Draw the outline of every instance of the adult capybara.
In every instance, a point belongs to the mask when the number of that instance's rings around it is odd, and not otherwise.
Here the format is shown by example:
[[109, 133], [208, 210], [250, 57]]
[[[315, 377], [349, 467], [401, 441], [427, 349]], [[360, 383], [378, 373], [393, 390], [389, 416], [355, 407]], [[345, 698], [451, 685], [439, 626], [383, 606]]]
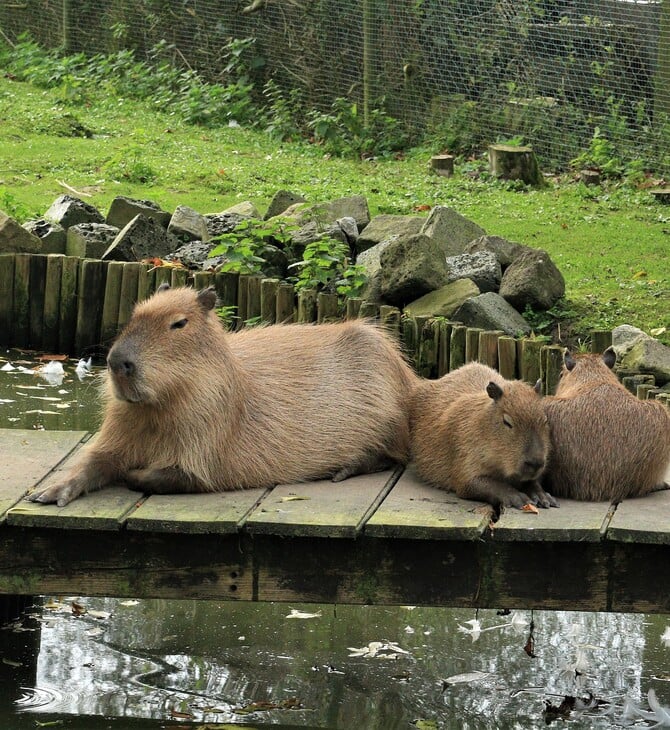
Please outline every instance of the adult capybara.
[[206, 492], [250, 488], [328, 477], [338, 480], [355, 473], [377, 470], [392, 461], [406, 462], [409, 455], [408, 397], [416, 377], [389, 336], [374, 325], [360, 321], [318, 325], [279, 325], [246, 329], [234, 335], [225, 331], [214, 310], [217, 295], [211, 287], [197, 293], [189, 288], [160, 288], [154, 296], [136, 306], [130, 321], [108, 353], [106, 385], [106, 406], [101, 430], [81, 461], [63, 481], [28, 496], [33, 501], [64, 505], [83, 493], [120, 481], [148, 493]]
[[564, 365], [555, 396], [545, 398], [543, 402], [549, 423], [552, 444], [550, 457], [544, 479], [545, 486], [555, 495], [586, 501], [619, 501], [627, 497], [642, 496], [663, 485], [664, 477], [670, 461], [670, 415], [666, 407], [657, 402], [639, 400], [621, 385], [612, 369], [616, 361], [615, 351], [610, 348], [601, 355], [564, 355]]
[[549, 432], [538, 389], [523, 382], [506, 380], [496, 370], [479, 363], [470, 363], [434, 381], [422, 381], [414, 388], [411, 407], [412, 454], [419, 476], [432, 485], [455, 492], [459, 497], [489, 502], [497, 509], [507, 506], [519, 508], [530, 502], [544, 507], [559, 506], [553, 497], [545, 492], [538, 481], [545, 467], [549, 445]]

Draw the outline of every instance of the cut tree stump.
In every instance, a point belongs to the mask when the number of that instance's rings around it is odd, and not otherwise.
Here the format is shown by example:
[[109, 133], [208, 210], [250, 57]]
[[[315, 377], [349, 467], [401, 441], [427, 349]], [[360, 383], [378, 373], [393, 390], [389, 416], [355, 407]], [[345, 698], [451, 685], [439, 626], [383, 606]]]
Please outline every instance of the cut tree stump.
[[437, 174], [443, 176], [452, 176], [454, 172], [454, 155], [444, 154], [432, 156], [430, 161], [431, 169]]
[[521, 180], [527, 184], [537, 186], [542, 185], [544, 181], [532, 148], [528, 147], [495, 144], [488, 147], [490, 172], [496, 177], [511, 180]]

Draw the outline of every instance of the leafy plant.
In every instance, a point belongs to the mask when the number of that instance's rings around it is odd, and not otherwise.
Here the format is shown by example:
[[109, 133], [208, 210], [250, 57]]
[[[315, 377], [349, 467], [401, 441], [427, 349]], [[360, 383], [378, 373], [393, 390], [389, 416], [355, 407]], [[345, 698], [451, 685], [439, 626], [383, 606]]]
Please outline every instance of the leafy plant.
[[348, 246], [340, 241], [325, 236], [306, 246], [302, 260], [293, 264], [288, 268], [297, 268], [298, 272], [295, 286], [298, 291], [302, 289], [314, 289], [335, 292], [342, 296], [356, 296], [367, 281], [363, 266], [350, 264]]
[[603, 136], [599, 127], [596, 127], [589, 145], [588, 149], [583, 152], [571, 161], [571, 166], [577, 168], [594, 168], [600, 170], [604, 177], [621, 177], [625, 168], [624, 164], [618, 154], [616, 147], [610, 140]]

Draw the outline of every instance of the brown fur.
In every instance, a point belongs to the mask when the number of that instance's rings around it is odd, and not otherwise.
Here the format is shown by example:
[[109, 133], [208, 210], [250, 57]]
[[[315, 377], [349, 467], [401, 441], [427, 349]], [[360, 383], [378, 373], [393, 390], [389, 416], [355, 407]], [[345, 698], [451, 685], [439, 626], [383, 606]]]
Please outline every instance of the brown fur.
[[670, 461], [670, 414], [666, 407], [657, 402], [639, 400], [621, 385], [611, 368], [616, 360], [612, 349], [601, 355], [566, 355], [562, 375], [555, 396], [544, 399], [552, 440], [552, 451], [544, 482], [555, 495], [586, 501], [619, 501], [628, 497], [642, 496], [663, 485], [664, 477]]
[[415, 387], [411, 407], [412, 451], [418, 474], [428, 483], [454, 492], [462, 498], [488, 501], [496, 507], [507, 506], [521, 507], [531, 501], [545, 507], [558, 505], [541, 487], [537, 481], [545, 466], [549, 442], [548, 427], [538, 393], [525, 382], [505, 380], [497, 371], [478, 363], [470, 363], [434, 381], [423, 381]]
[[109, 352], [106, 407], [102, 428], [82, 463], [63, 482], [30, 496], [36, 501], [66, 504], [84, 491], [98, 489], [120, 479], [148, 493], [222, 491], [329, 477], [341, 478], [387, 465], [390, 460], [405, 463], [409, 455], [407, 400], [416, 377], [390, 338], [372, 324], [358, 321], [321, 325], [281, 325], [248, 329], [233, 334], [225, 332], [213, 310], [216, 296], [211, 289], [197, 293], [189, 288], [165, 290], [137, 305], [130, 322]]

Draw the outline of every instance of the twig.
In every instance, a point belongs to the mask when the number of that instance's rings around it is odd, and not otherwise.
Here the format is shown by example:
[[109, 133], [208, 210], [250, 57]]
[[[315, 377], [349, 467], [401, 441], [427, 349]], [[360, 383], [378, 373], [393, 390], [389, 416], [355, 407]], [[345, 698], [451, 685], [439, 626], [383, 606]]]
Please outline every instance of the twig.
[[71, 192], [78, 196], [92, 197], [92, 194], [78, 191], [66, 183], [60, 180], [57, 180], [58, 184], [59, 184]]

